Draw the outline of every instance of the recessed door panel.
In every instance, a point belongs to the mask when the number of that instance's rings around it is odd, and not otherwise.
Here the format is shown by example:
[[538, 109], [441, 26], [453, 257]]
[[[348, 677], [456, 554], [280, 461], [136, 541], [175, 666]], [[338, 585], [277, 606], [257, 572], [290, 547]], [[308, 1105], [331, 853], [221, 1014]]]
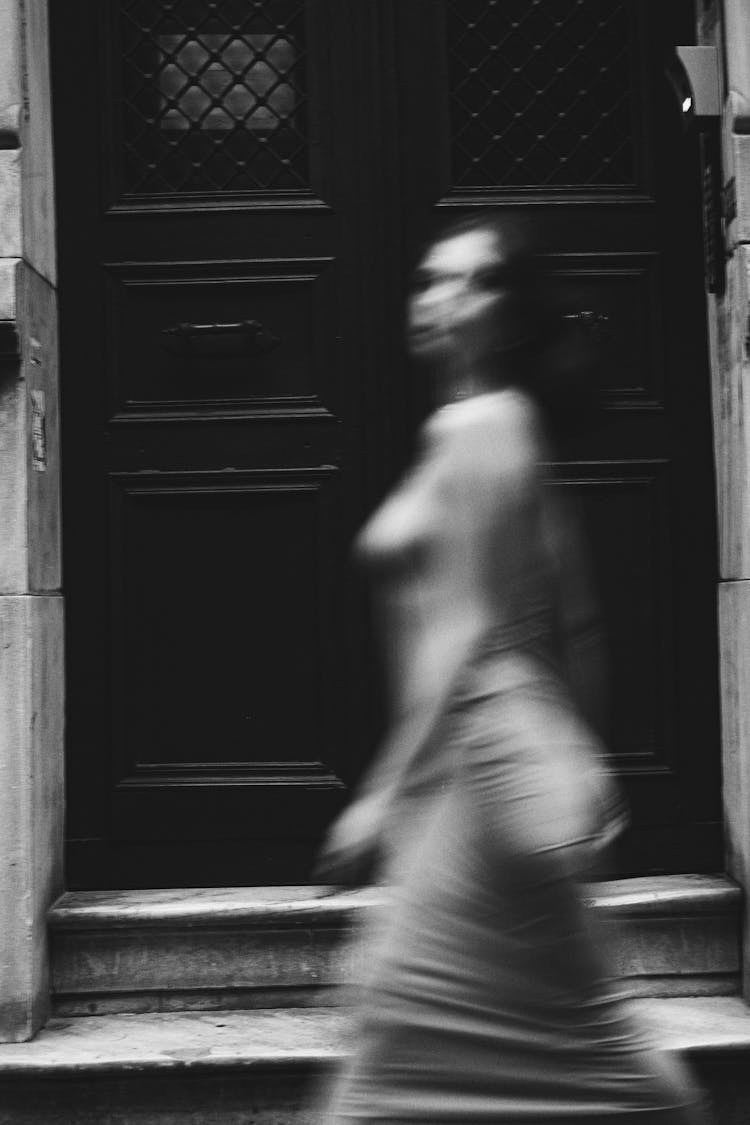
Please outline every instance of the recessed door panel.
[[610, 753], [617, 770], [665, 771], [680, 758], [676, 744], [673, 716], [675, 650], [674, 607], [670, 576], [674, 569], [673, 544], [669, 526], [670, 467], [667, 462], [630, 462], [559, 466], [560, 486], [572, 495], [584, 516], [606, 628], [606, 647], [614, 691], [608, 732]]
[[606, 407], [624, 409], [663, 408], [664, 358], [662, 336], [663, 285], [660, 252], [647, 253], [618, 253], [560, 254], [551, 256], [545, 267], [551, 297], [557, 310], [599, 356], [598, 380]]
[[323, 764], [327, 748], [320, 685], [326, 671], [325, 646], [331, 622], [327, 574], [334, 568], [324, 549], [332, 537], [324, 519], [334, 470], [278, 470], [271, 472], [119, 476], [112, 479], [113, 591], [112, 660], [116, 668], [113, 740], [118, 747], [115, 772], [118, 783], [136, 778], [161, 784], [288, 775], [335, 778], [335, 771]]
[[265, 416], [292, 413], [331, 417], [337, 402], [339, 375], [335, 345], [335, 264], [329, 260], [283, 260], [203, 263], [145, 263], [109, 266], [106, 271], [109, 361], [112, 383], [110, 413], [116, 416], [142, 416], [146, 411], [162, 416], [221, 409], [230, 412], [261, 411]]

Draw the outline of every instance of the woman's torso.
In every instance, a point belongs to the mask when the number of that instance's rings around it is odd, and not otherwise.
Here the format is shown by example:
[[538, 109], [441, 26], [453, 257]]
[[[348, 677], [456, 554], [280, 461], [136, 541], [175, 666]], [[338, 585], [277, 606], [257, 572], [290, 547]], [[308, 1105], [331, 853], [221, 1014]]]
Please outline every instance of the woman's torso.
[[390, 683], [391, 717], [395, 724], [442, 699], [472, 648], [487, 632], [509, 631], [528, 620], [553, 611], [553, 564], [545, 534], [545, 508], [539, 483], [539, 464], [544, 450], [535, 410], [521, 393], [509, 390], [480, 395], [443, 408], [426, 424], [422, 458], [366, 525], [358, 541], [358, 552], [371, 567]]

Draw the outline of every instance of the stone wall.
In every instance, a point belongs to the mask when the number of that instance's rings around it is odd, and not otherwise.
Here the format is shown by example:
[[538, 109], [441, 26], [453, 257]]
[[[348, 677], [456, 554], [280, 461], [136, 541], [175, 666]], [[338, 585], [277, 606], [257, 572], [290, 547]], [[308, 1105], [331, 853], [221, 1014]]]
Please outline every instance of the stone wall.
[[[745, 0], [718, 0], [703, 6], [699, 22], [699, 42], [720, 48], [724, 105], [722, 125], [722, 150], [726, 224], [727, 280], [725, 294], [708, 298], [711, 353], [719, 544], [719, 573], [718, 602], [722, 704], [722, 730], [727, 871], [746, 889], [750, 887], [750, 393], [750, 150], [750, 7]], [[750, 1000], [750, 911], [745, 903], [744, 994]]]
[[55, 289], [52, 156], [45, 0], [13, 0], [0, 6], [0, 1040], [13, 1041], [30, 1038], [47, 1016], [49, 1000], [46, 918], [49, 905], [62, 889], [63, 643], [60, 553], [56, 295]]

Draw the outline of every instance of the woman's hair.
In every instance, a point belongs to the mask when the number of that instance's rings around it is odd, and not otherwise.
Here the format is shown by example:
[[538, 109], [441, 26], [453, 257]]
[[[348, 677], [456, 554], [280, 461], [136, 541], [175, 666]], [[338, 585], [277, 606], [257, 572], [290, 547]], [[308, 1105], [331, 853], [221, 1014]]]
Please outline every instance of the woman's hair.
[[599, 415], [600, 401], [599, 358], [593, 341], [581, 324], [564, 316], [552, 294], [550, 281], [540, 266], [541, 251], [528, 222], [483, 210], [445, 226], [429, 241], [431, 247], [462, 234], [474, 231], [487, 231], [494, 236], [500, 257], [496, 267], [482, 272], [481, 283], [489, 289], [510, 290], [516, 299], [513, 304], [518, 321], [518, 343], [497, 351], [498, 376], [507, 382], [509, 378], [537, 399], [553, 437], [564, 438], [592, 429]]

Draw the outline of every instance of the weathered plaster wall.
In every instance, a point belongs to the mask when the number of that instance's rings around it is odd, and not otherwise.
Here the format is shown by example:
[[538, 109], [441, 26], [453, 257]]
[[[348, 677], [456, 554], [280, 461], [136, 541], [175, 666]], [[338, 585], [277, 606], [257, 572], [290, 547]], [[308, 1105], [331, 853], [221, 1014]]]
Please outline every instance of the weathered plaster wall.
[[0, 320], [17, 323], [20, 355], [7, 354], [0, 361], [0, 1041], [28, 1039], [48, 1015], [49, 991], [46, 920], [49, 905], [62, 889], [63, 763], [63, 633], [60, 560], [59, 458], [57, 391], [57, 339], [54, 253], [52, 156], [45, 0], [12, 0], [0, 6]]

